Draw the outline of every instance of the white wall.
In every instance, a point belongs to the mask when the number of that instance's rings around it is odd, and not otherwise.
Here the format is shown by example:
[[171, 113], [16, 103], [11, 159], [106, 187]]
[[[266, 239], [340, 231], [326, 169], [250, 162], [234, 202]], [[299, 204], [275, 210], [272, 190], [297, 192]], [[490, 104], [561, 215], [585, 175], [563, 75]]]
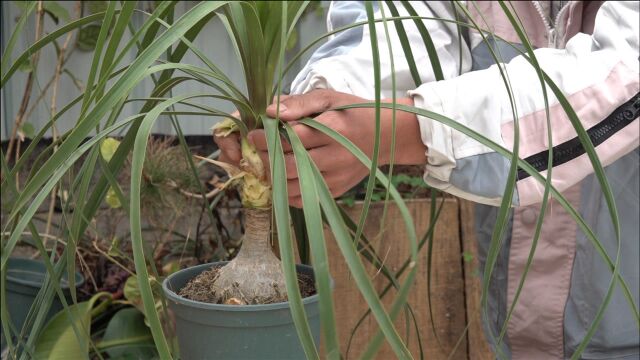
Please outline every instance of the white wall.
[[[224, 29], [217, 19], [213, 19], [194, 42], [203, 53], [215, 62], [235, 82], [242, 84], [242, 70], [238, 65]], [[10, 136], [16, 112], [19, 108], [27, 77], [26, 73], [17, 72], [0, 92], [2, 110], [0, 111], [1, 135], [3, 141]], [[32, 93], [32, 103], [52, 76], [57, 62], [55, 51], [52, 46], [47, 46], [41, 53]], [[306, 44], [326, 31], [324, 17], [311, 13], [299, 23], [299, 37], [298, 46]], [[1, 38], [3, 51], [20, 14], [20, 10], [11, 1], [1, 1]], [[76, 50], [65, 67], [83, 82], [87, 77], [92, 59], [93, 53]], [[208, 117], [184, 116], [180, 122], [185, 135], [209, 134], [211, 127], [217, 119]], [[58, 111], [80, 94], [68, 75], [63, 75], [59, 85], [57, 104]], [[35, 126], [35, 130], [40, 130], [50, 117], [51, 90], [38, 106], [27, 121]], [[35, 25], [32, 15], [13, 51], [12, 60], [22, 53], [35, 38]], [[59, 131], [64, 132], [70, 129], [76, 121], [79, 109], [71, 109], [57, 123]], [[205, 92], [204, 86], [194, 82], [188, 82], [175, 88], [174, 94]], [[146, 80], [133, 91], [132, 97], [144, 97], [149, 95], [152, 88], [152, 80]], [[174, 134], [169, 118], [158, 120], [154, 133]], [[222, 101], [207, 100], [207, 105], [228, 111], [232, 110], [232, 106]], [[45, 32], [50, 32], [59, 27], [45, 14]], [[188, 1], [177, 4], [177, 12], [182, 13], [192, 6], [194, 2]], [[70, 14], [74, 13], [75, 2], [59, 1], [58, 3], [68, 9]], [[122, 114], [121, 118], [134, 114], [139, 105], [130, 105]], [[188, 53], [183, 61], [187, 63], [201, 64], [194, 54]], [[134, 26], [140, 26], [144, 20], [144, 15], [137, 12], [134, 16]], [[134, 52], [130, 51], [121, 64], [125, 64], [133, 58]], [[148, 8], [149, 2], [140, 2], [140, 9]], [[287, 77], [288, 81], [292, 80], [297, 68]], [[300, 64], [305, 63], [311, 53], [307, 53]], [[58, 43], [63, 44], [65, 38], [60, 38]]]

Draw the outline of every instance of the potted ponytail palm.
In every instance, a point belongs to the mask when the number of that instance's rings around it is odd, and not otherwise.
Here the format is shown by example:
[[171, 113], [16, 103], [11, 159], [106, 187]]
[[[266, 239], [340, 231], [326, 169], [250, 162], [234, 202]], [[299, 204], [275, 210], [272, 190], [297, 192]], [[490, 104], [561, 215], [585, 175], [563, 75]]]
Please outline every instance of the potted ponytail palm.
[[[265, 167], [253, 146], [246, 140], [246, 134], [241, 135], [242, 160], [239, 168], [213, 160], [201, 158], [226, 169], [230, 177], [229, 183], [237, 183], [240, 191], [245, 217], [245, 232], [242, 239], [242, 246], [234, 259], [229, 262], [221, 262], [196, 266], [179, 271], [168, 277], [163, 283], [163, 288], [175, 317], [181, 357], [188, 359], [205, 358], [209, 356], [221, 359], [262, 359], [304, 358], [305, 353], [296, 335], [296, 329], [287, 300], [287, 287], [280, 260], [273, 254], [271, 246], [272, 192], [265, 173]], [[303, 299], [307, 322], [315, 343], [319, 344], [320, 328], [318, 305], [318, 295], [313, 295]], [[218, 124], [216, 130], [222, 137], [239, 130], [234, 121], [228, 120]], [[313, 268], [305, 265], [297, 265], [296, 270], [302, 279], [313, 279]]]
[[[292, 272], [285, 273], [279, 259], [273, 254], [271, 246], [272, 222], [273, 193], [265, 168], [255, 149], [247, 140], [247, 130], [265, 127], [269, 121], [275, 131], [276, 120], [264, 117], [265, 109], [274, 99], [274, 90], [279, 93], [280, 86], [277, 71], [282, 71], [282, 63], [289, 34], [307, 4], [296, 2], [258, 2], [254, 3], [228, 3], [218, 16], [224, 21], [237, 49], [246, 76], [247, 94], [232, 100], [239, 110], [240, 118], [231, 117], [217, 124], [215, 130], [221, 137], [239, 131], [243, 159], [238, 167], [205, 158], [201, 158], [225, 169], [229, 175], [228, 184], [238, 185], [245, 216], [245, 230], [240, 251], [232, 261], [197, 266], [177, 272], [164, 280], [163, 289], [175, 314], [181, 357], [195, 359], [210, 356], [223, 359], [248, 358], [302, 358], [306, 353], [317, 352], [313, 345], [303, 349], [296, 335], [294, 320], [306, 328], [306, 337], [313, 336], [315, 345], [319, 343], [320, 328], [317, 295], [302, 299], [297, 295], [294, 317], [288, 302], [287, 291], [299, 293], [297, 271], [313, 280], [312, 267], [300, 265]], [[289, 264], [293, 264], [288, 236], [289, 232], [279, 227], [282, 244], [290, 250], [284, 256]], [[283, 223], [282, 214], [288, 211], [287, 206], [280, 201], [276, 219]], [[326, 275], [318, 286], [330, 296]], [[274, 165], [274, 179], [280, 169]], [[300, 311], [303, 304], [305, 311]]]
[[[163, 284], [164, 291], [175, 314], [181, 356], [185, 358], [203, 358], [208, 356], [225, 359], [275, 358], [317, 358], [320, 333], [320, 318], [323, 323], [327, 352], [332, 357], [339, 355], [334, 322], [326, 250], [323, 237], [321, 206], [334, 233], [350, 256], [368, 299], [375, 303], [376, 315], [381, 318], [389, 336], [396, 339], [396, 350], [400, 353], [406, 351], [365, 273], [337, 207], [321, 177], [294, 132], [287, 126], [265, 116], [266, 107], [278, 99], [282, 78], [284, 50], [297, 21], [308, 3], [300, 2], [249, 2], [227, 4], [218, 16], [224, 22], [235, 45], [246, 76], [247, 97], [232, 98], [239, 93], [231, 88], [231, 100], [238, 109], [240, 118], [229, 117], [214, 128], [218, 136], [227, 136], [235, 132], [239, 133], [242, 157], [239, 167], [206, 158], [200, 158], [223, 168], [229, 173], [229, 183], [238, 186], [245, 211], [246, 227], [240, 251], [232, 261], [202, 265], [180, 271], [168, 277]], [[281, 135], [287, 137], [295, 153], [303, 197], [306, 229], [310, 236], [313, 267], [294, 264]], [[265, 128], [269, 149], [271, 174], [266, 174], [265, 167], [253, 146], [247, 140], [248, 131], [257, 128]], [[314, 279], [318, 294], [303, 298], [299, 286], [305, 278]], [[273, 254], [269, 243], [276, 228], [282, 262]], [[400, 307], [406, 295], [401, 294], [395, 306]], [[407, 225], [411, 228], [411, 219], [407, 216]], [[403, 285], [408, 288], [411, 277]], [[275, 218], [275, 230], [270, 226]]]

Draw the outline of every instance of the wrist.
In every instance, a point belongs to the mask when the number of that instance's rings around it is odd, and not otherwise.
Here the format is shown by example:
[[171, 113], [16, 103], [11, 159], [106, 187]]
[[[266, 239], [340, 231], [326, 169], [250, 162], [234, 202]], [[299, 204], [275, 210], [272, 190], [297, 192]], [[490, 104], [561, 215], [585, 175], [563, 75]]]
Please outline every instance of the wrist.
[[[427, 159], [426, 156], [427, 147], [422, 141], [419, 122], [416, 115], [412, 113], [396, 110], [395, 119], [395, 151], [393, 161], [394, 164], [403, 165], [419, 165], [426, 164]], [[389, 109], [384, 109], [382, 114], [383, 124], [383, 139], [380, 151], [380, 162], [384, 165], [391, 163], [391, 150], [393, 130], [393, 110]], [[410, 106], [414, 105], [413, 98], [404, 98], [396, 99], [396, 104]], [[391, 103], [392, 99], [386, 99], [382, 102]]]

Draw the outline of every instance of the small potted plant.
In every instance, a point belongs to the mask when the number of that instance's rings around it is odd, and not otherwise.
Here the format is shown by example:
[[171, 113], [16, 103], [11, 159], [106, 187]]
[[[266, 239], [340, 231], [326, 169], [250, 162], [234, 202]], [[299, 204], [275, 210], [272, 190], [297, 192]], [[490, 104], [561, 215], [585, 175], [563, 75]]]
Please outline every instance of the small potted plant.
[[[47, 273], [45, 265], [42, 261], [27, 258], [11, 257], [8, 261], [8, 265], [6, 273], [6, 297], [7, 305], [11, 310], [10, 319], [14, 328], [19, 332], [23, 334], [28, 334], [31, 329], [22, 329], [30, 309], [36, 299], [39, 290], [45, 283]], [[50, 318], [63, 308], [61, 301], [56, 297], [54, 297], [46, 319]], [[63, 274], [60, 280], [60, 287], [65, 296], [70, 300], [70, 289], [66, 274]], [[75, 286], [80, 287], [84, 282], [84, 278], [81, 274], [76, 272], [75, 277]], [[4, 334], [2, 334], [2, 342], [3, 348], [5, 343]]]
[[[272, 189], [265, 167], [255, 149], [247, 140], [248, 130], [264, 127], [266, 121], [276, 121], [264, 117], [265, 108], [275, 99], [274, 82], [281, 84], [276, 71], [281, 64], [287, 42], [287, 30], [295, 24], [296, 19], [285, 14], [296, 14], [301, 8], [301, 3], [273, 2], [265, 3], [228, 4], [219, 15], [230, 23], [231, 34], [238, 44], [247, 82], [247, 97], [241, 96], [233, 101], [239, 110], [239, 118], [229, 118], [217, 124], [215, 131], [221, 136], [239, 133], [243, 158], [238, 167], [205, 158], [201, 158], [225, 169], [229, 175], [229, 183], [239, 187], [245, 218], [245, 229], [240, 250], [232, 261], [200, 265], [176, 272], [163, 281], [163, 288], [169, 304], [175, 315], [181, 357], [187, 359], [213, 357], [221, 359], [280, 358], [303, 358], [306, 353], [317, 349], [304, 348], [297, 335], [295, 320], [304, 323], [315, 344], [319, 344], [320, 334], [319, 297], [316, 293], [313, 268], [305, 265], [296, 265], [296, 277], [287, 279], [281, 262], [272, 251], [271, 241], [276, 239], [272, 227], [274, 203]], [[292, 290], [300, 293], [299, 305], [304, 306], [304, 319], [295, 319], [296, 311], [292, 311], [287, 293]], [[250, 22], [250, 11], [260, 15], [261, 26]], [[279, 225], [280, 236], [287, 236], [282, 230]], [[251, 39], [242, 38], [245, 32]], [[262, 44], [251, 43], [258, 39]]]
[[[245, 218], [245, 229], [240, 250], [232, 261], [200, 265], [179, 271], [169, 276], [163, 283], [163, 289], [175, 316], [181, 357], [188, 359], [212, 357], [220, 359], [236, 359], [267, 358], [271, 359], [302, 358], [306, 355], [299, 340], [289, 304], [282, 264], [272, 251], [271, 242], [272, 234], [271, 187], [267, 181], [264, 165], [244, 136], [241, 141], [243, 158], [239, 168], [212, 160], [208, 160], [228, 170], [231, 181], [239, 183]], [[315, 343], [319, 345], [320, 329], [318, 296], [315, 292], [313, 269], [306, 265], [297, 265], [298, 283], [307, 318]], [[220, 122], [216, 130], [226, 133], [237, 130], [233, 121]]]

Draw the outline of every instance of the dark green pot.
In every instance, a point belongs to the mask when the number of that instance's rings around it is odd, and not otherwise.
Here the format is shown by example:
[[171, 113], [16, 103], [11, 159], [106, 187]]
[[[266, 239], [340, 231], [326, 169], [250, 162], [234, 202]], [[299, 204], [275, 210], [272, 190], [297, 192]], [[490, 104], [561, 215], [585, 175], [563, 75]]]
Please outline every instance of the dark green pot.
[[[266, 359], [304, 359], [305, 356], [294, 325], [288, 302], [260, 305], [233, 305], [211, 304], [189, 300], [176, 294], [187, 282], [202, 272], [214, 266], [223, 266], [226, 261], [196, 266], [176, 272], [163, 281], [163, 290], [169, 301], [169, 308], [174, 311], [181, 359], [187, 360], [202, 359], [233, 360]], [[318, 294], [302, 299], [316, 345], [320, 343], [320, 322], [318, 304]], [[297, 265], [297, 271], [313, 277], [313, 269], [309, 266]]]
[[[11, 321], [14, 327], [17, 331], [21, 331], [27, 315], [35, 299], [38, 292], [42, 287], [47, 273], [44, 263], [41, 261], [24, 258], [9, 258], [7, 263], [6, 280], [6, 299]], [[64, 308], [56, 294], [53, 299], [49, 312], [47, 316], [47, 320]], [[64, 294], [70, 299], [69, 285], [67, 275], [63, 274], [60, 284]], [[81, 286], [85, 280], [81, 274], [76, 273], [75, 276], [76, 287]], [[25, 329], [25, 336], [29, 335], [30, 329]], [[5, 340], [2, 335], [2, 345], [4, 348]]]

